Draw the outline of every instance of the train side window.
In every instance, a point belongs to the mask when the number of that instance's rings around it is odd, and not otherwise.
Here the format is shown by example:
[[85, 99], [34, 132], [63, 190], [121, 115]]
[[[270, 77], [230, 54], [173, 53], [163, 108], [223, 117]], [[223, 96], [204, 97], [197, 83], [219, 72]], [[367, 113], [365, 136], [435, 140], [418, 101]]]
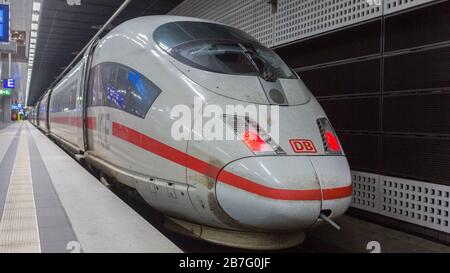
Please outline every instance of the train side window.
[[115, 63], [103, 63], [93, 67], [89, 81], [89, 106], [107, 106], [126, 111], [134, 115], [144, 118], [149, 109], [161, 92], [161, 90], [152, 82], [136, 71], [123, 65]]
[[127, 107], [127, 111], [131, 113], [141, 117], [145, 117], [149, 109], [161, 92], [161, 91], [156, 85], [134, 70], [130, 70], [128, 73], [128, 80], [131, 86], [129, 96]]
[[68, 84], [68, 86], [64, 86], [61, 88], [65, 89], [59, 93], [58, 94], [58, 99], [59, 103], [58, 112], [65, 112], [70, 111], [76, 109], [76, 98], [77, 92], [78, 80], [77, 80]]
[[116, 64], [112, 69], [108, 83], [106, 87], [106, 97], [110, 107], [111, 106], [117, 108], [117, 109], [126, 110], [127, 104], [127, 95], [129, 91], [130, 87], [129, 82], [127, 79], [128, 71], [126, 68]]
[[96, 72], [98, 70], [98, 66], [94, 66], [96, 67], [92, 67], [90, 71], [88, 87], [87, 98], [87, 102], [88, 106], [95, 106], [97, 101], [96, 90], [98, 90], [96, 82], [96, 77], [97, 79], [98, 75]]
[[78, 84], [78, 80], [75, 80], [75, 81], [71, 83], [69, 89], [68, 87], [69, 93], [68, 91], [69, 99], [69, 110], [75, 110], [76, 108], [77, 94], [77, 90], [79, 85]]
[[100, 106], [104, 105], [104, 98], [102, 88], [102, 76], [101, 69], [100, 65], [96, 65], [98, 66], [93, 67], [91, 71], [90, 80], [89, 78], [88, 101], [88, 105], [91, 106]]

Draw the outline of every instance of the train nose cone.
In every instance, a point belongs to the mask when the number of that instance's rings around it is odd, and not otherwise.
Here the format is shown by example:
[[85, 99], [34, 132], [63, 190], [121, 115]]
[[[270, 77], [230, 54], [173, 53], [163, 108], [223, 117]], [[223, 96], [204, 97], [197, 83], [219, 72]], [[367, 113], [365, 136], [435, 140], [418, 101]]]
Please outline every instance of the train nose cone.
[[[326, 195], [332, 199], [346, 199], [337, 213], [345, 212], [348, 206], [351, 188], [342, 191], [338, 181], [333, 185], [337, 190], [330, 189], [325, 186], [323, 194], [320, 177], [327, 179], [325, 169], [318, 175], [310, 158], [306, 156], [266, 156], [264, 157], [255, 157], [242, 159], [229, 164], [221, 172], [218, 177], [218, 182], [216, 186], [216, 193], [218, 201], [224, 211], [231, 217], [240, 223], [260, 229], [267, 230], [287, 231], [307, 228], [315, 224], [323, 208], [323, 198], [327, 199]], [[336, 173], [333, 179], [349, 179], [349, 175], [338, 178]], [[327, 208], [333, 207], [334, 203], [327, 203]], [[344, 181], [347, 187], [352, 181]], [[343, 173], [350, 171], [343, 169]]]

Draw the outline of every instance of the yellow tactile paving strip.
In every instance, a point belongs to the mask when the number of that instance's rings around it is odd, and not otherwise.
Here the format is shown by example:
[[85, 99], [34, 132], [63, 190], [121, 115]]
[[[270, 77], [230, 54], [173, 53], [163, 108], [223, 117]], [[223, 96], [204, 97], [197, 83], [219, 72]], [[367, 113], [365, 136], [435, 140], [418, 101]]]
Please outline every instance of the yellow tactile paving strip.
[[0, 253], [10, 253], [27, 252], [25, 253], [41, 252], [37, 219], [30, 165], [30, 160], [28, 148], [27, 138], [25, 134], [21, 133], [17, 152], [11, 176], [2, 218], [0, 224]]

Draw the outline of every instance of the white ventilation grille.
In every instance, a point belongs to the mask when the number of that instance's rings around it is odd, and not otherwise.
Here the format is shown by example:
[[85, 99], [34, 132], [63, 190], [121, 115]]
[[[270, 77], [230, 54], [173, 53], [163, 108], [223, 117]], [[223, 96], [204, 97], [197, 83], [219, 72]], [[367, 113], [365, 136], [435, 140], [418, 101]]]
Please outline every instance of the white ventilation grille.
[[449, 213], [450, 209], [449, 204], [450, 198], [449, 194], [450, 188], [439, 185], [391, 177], [381, 176], [380, 179], [380, 214], [406, 221], [438, 230], [450, 232], [449, 223]]
[[377, 175], [359, 172], [354, 171], [352, 172], [353, 184], [353, 193], [352, 206], [361, 209], [373, 212], [377, 212], [377, 208], [378, 188], [378, 182], [379, 176]]
[[221, 22], [242, 29], [269, 46], [278, 45], [336, 29], [398, 11], [435, 0], [278, 0], [276, 15], [272, 14], [272, 7], [267, 0], [214, 0], [185, 0], [168, 14], [196, 17]]
[[384, 14], [388, 14], [402, 10], [408, 8], [422, 4], [429, 2], [431, 2], [434, 0], [384, 0]]
[[179, 5], [167, 14], [174, 15], [196, 17], [205, 19], [210, 20], [219, 21], [223, 17], [235, 11], [240, 9], [244, 6], [254, 1], [251, 0], [233, 0], [232, 2], [228, 0], [217, 0], [213, 1], [209, 0], [186, 0]]
[[172, 15], [180, 15], [196, 17], [204, 19], [217, 21], [243, 30], [259, 40], [264, 44], [268, 46], [272, 46], [274, 41], [273, 34], [274, 17], [272, 14], [272, 9], [271, 5], [267, 4], [265, 0], [239, 0], [230, 2], [229, 0], [220, 0], [216, 1], [204, 0], [186, 0], [169, 13]]
[[356, 23], [382, 15], [382, 10], [381, 5], [369, 4], [367, 0], [279, 0], [278, 11], [276, 18], [275, 37], [275, 44], [281, 44], [296, 40], [348, 25]]
[[354, 192], [353, 193], [352, 207], [374, 212], [382, 215], [434, 229], [450, 233], [450, 228], [449, 224], [450, 220], [450, 187], [446, 186], [411, 180], [373, 174], [369, 173], [352, 171]]
[[253, 1], [249, 4], [235, 11], [220, 19], [219, 22], [238, 28], [248, 33], [254, 37], [267, 46], [273, 46], [273, 27], [274, 17], [272, 14], [272, 7], [263, 1], [259, 0], [257, 1]]

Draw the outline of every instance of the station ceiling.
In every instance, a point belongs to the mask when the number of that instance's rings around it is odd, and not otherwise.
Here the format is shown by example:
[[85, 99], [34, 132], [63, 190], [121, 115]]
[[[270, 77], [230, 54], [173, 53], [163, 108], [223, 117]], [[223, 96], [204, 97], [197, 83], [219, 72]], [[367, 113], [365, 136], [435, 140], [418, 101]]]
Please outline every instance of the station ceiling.
[[[70, 63], [102, 26], [122, 4], [125, 0], [81, 0], [81, 5], [69, 5], [67, 0], [43, 0], [42, 2], [34, 63], [28, 98], [28, 105], [34, 105], [39, 98], [48, 88], [63, 70]], [[113, 26], [117, 25], [126, 20], [140, 16], [151, 15], [165, 14], [182, 2], [182, 0], [134, 0], [113, 23]]]

